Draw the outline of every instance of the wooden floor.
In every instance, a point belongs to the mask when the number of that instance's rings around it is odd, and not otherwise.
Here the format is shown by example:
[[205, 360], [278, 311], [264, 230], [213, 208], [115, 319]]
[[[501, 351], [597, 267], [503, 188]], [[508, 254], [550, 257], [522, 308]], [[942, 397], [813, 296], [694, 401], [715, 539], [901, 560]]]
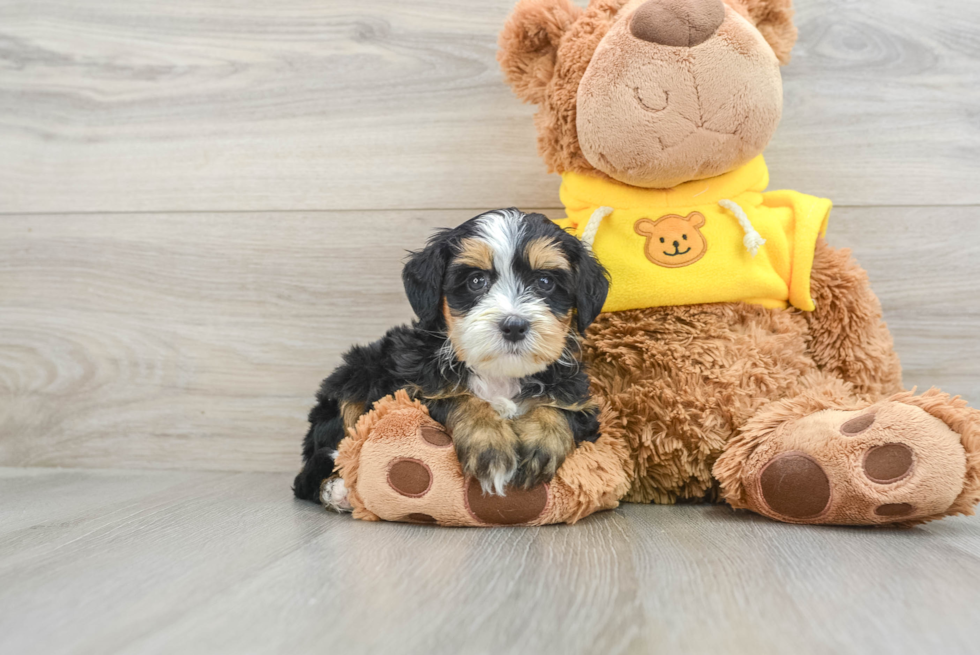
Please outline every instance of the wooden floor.
[[287, 496], [290, 475], [263, 473], [0, 469], [0, 652], [13, 654], [210, 653], [651, 653], [976, 653], [980, 591], [980, 520], [956, 518], [908, 531], [790, 526], [716, 506], [625, 506], [569, 526], [522, 529], [453, 529], [359, 522]]
[[[710, 653], [980, 653], [980, 518], [957, 518], [906, 531], [797, 527], [718, 507], [627, 506], [567, 528], [459, 530], [358, 522], [291, 499], [289, 488], [315, 387], [345, 349], [411, 317], [398, 277], [402, 257], [436, 227], [454, 225], [486, 209], [515, 205], [559, 217], [558, 182], [536, 155], [532, 112], [504, 86], [495, 57], [497, 34], [515, 0], [0, 0], [0, 468], [0, 526], [0, 654], [117, 653]], [[906, 386], [939, 386], [980, 405], [980, 4], [974, 0], [795, 0], [800, 40], [784, 73], [785, 117], [766, 154], [774, 188], [791, 188], [834, 200], [828, 238], [834, 246], [851, 247], [870, 274], [903, 361]]]

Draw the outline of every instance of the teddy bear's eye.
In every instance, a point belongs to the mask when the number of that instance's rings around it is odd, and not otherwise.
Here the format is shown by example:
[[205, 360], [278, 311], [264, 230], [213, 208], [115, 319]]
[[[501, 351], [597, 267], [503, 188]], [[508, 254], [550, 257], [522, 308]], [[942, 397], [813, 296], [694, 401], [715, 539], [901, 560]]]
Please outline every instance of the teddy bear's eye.
[[685, 234], [682, 235], [683, 240], [687, 240], [687, 235]]
[[662, 237], [661, 236], [660, 241], [661, 243], [665, 243], [665, 239]]

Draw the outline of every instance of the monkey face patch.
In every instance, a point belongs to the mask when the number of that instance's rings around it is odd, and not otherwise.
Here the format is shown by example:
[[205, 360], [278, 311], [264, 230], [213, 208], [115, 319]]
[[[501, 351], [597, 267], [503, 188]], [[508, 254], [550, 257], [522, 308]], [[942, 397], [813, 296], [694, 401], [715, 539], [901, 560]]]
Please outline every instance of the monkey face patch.
[[686, 266], [694, 263], [703, 257], [707, 250], [707, 242], [699, 230], [706, 222], [704, 215], [699, 212], [692, 212], [685, 217], [674, 214], [664, 216], [656, 221], [646, 218], [638, 220], [633, 226], [636, 233], [647, 238], [644, 248], [646, 257], [653, 263], [663, 267], [674, 268]]

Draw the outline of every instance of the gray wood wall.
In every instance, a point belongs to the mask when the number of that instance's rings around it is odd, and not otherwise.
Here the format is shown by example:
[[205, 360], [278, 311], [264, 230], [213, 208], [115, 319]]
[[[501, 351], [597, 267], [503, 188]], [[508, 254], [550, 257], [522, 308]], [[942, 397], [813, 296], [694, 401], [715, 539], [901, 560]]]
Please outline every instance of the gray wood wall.
[[[532, 111], [509, 94], [495, 65], [495, 39], [512, 1], [282, 0], [275, 2], [200, 0], [0, 0], [0, 465], [295, 470], [307, 410], [318, 382], [352, 342], [370, 340], [411, 315], [399, 284], [400, 261], [433, 227], [451, 225], [492, 207], [515, 205], [558, 215], [558, 178], [547, 174], [535, 151]], [[980, 401], [980, 3], [958, 0], [796, 0], [801, 38], [785, 77], [785, 118], [768, 152], [774, 188], [789, 187], [835, 200], [829, 240], [855, 249], [882, 299], [911, 385], [935, 385]]]

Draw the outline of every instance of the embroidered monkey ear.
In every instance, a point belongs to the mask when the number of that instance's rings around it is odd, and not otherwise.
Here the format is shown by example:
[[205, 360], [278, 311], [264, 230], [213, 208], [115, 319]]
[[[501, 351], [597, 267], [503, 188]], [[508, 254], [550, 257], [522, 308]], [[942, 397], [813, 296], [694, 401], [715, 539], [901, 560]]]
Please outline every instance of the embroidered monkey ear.
[[545, 90], [554, 75], [557, 50], [561, 39], [566, 31], [584, 11], [569, 0], [520, 0], [500, 33], [498, 59], [505, 77], [517, 96], [526, 102], [541, 104], [545, 98]]
[[726, 3], [756, 26], [759, 31], [773, 50], [781, 65], [789, 63], [791, 51], [797, 39], [797, 29], [792, 20], [793, 15], [792, 0], [725, 0]]

